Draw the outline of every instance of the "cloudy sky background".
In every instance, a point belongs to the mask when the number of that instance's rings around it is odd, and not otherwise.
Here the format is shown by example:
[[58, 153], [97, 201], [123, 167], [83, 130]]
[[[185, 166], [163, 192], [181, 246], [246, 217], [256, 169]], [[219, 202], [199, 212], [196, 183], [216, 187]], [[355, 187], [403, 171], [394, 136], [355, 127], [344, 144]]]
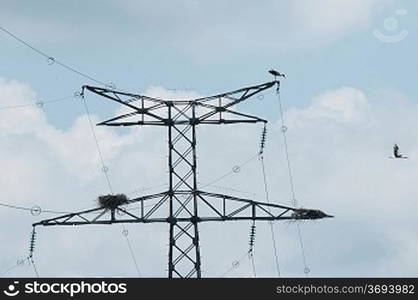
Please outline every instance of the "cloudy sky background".
[[[329, 220], [300, 223], [310, 276], [418, 276], [417, 248], [418, 138], [418, 95], [415, 82], [418, 66], [415, 56], [417, 49], [417, 4], [412, 1], [371, 0], [267, 1], [262, 5], [253, 2], [225, 1], [102, 1], [1, 1], [0, 25], [56, 58], [102, 81], [112, 83], [121, 89], [153, 96], [194, 98], [271, 80], [266, 71], [273, 67], [287, 74], [282, 86], [289, 147], [298, 201], [301, 206], [321, 209], [337, 217]], [[63, 211], [72, 211], [93, 207], [95, 196], [108, 191], [82, 101], [71, 96], [84, 84], [94, 83], [52, 64], [0, 31], [0, 165], [4, 172], [0, 177], [1, 203]], [[137, 276], [120, 226], [100, 226], [39, 228], [35, 256], [40, 276]], [[96, 131], [115, 192], [128, 192], [155, 186], [146, 192], [137, 191], [129, 196], [164, 190], [167, 182], [165, 130], [152, 128], [123, 129], [98, 127]], [[262, 125], [199, 128], [199, 180], [203, 184], [219, 177], [257, 153]], [[280, 127], [277, 98], [273, 92], [266, 92], [263, 99], [253, 99], [238, 109], [269, 119], [266, 159], [271, 198], [276, 203], [291, 204], [290, 191]], [[249, 223], [201, 224], [203, 276], [220, 276], [248, 250]], [[53, 215], [45, 213], [35, 217], [27, 212], [0, 207], [0, 275], [27, 256], [31, 223]], [[142, 276], [166, 277], [168, 225], [128, 225], [129, 235]], [[264, 200], [260, 162], [254, 159], [239, 172], [205, 189]], [[303, 265], [295, 223], [275, 223], [282, 276], [303, 276]], [[257, 223], [255, 258], [258, 276], [276, 276], [268, 224]], [[114, 115], [119, 109], [89, 94], [87, 100], [95, 122]], [[411, 159], [398, 161], [388, 159], [395, 141]], [[227, 276], [252, 276], [249, 260], [244, 261]], [[5, 276], [34, 276], [32, 269], [26, 263], [8, 272]], [[42, 107], [5, 108], [62, 98], [69, 99]]]

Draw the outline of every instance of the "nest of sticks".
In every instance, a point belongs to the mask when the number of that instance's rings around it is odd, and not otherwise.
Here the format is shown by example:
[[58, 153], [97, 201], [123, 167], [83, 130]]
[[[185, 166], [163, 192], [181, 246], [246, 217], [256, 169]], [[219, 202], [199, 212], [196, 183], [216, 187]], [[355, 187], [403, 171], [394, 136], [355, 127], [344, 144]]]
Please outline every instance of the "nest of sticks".
[[129, 200], [125, 194], [117, 194], [115, 195], [104, 195], [100, 196], [97, 198], [97, 202], [100, 207], [113, 210], [117, 208], [117, 207], [128, 203], [128, 199]]

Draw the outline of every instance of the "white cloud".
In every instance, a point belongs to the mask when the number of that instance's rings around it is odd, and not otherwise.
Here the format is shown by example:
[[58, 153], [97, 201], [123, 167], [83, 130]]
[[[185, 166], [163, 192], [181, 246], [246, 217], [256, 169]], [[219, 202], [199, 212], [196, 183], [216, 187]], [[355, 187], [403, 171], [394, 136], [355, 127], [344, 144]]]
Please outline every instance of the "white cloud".
[[[410, 249], [415, 242], [413, 228], [418, 225], [413, 214], [418, 205], [411, 197], [418, 191], [414, 183], [418, 178], [415, 168], [418, 147], [417, 134], [411, 131], [418, 108], [416, 104], [398, 93], [381, 91], [366, 93], [357, 89], [347, 87], [325, 92], [313, 99], [310, 106], [299, 109], [290, 109], [286, 115], [289, 127], [289, 141], [299, 200], [303, 205], [320, 207], [335, 214], [337, 218], [331, 221], [338, 229], [333, 233], [328, 226], [321, 226], [322, 232], [314, 232], [311, 245], [314, 249], [311, 256], [323, 250], [324, 257], [336, 259], [326, 261], [332, 266], [327, 272], [321, 271], [320, 276], [407, 276], [417, 276], [412, 269], [417, 267], [415, 263], [406, 263], [410, 254], [401, 254], [399, 248]], [[400, 161], [389, 159], [394, 141], [399, 143], [404, 153], [410, 156], [410, 161]], [[313, 242], [319, 235], [323, 237], [328, 236], [325, 249], [318, 243]], [[397, 231], [408, 237], [394, 242], [394, 233]], [[312, 228], [307, 225], [305, 237], [311, 232]], [[343, 235], [347, 239], [341, 240], [337, 235]], [[281, 180], [287, 180], [284, 174]]]
[[[305, 207], [318, 208], [335, 215], [336, 219], [302, 223], [306, 255], [313, 276], [416, 276], [417, 265], [412, 258], [417, 240], [415, 232], [417, 203], [411, 196], [418, 192], [416, 185], [418, 175], [414, 164], [418, 155], [418, 133], [408, 129], [416, 127], [417, 105], [395, 92], [367, 92], [348, 87], [320, 93], [308, 107], [287, 111], [289, 147], [299, 203]], [[94, 199], [98, 194], [107, 192], [86, 117], [81, 115], [68, 130], [60, 131], [51, 125], [40, 109], [17, 109], [1, 114], [0, 165], [7, 169], [0, 178], [3, 198], [1, 202], [71, 211], [76, 209], [94, 206]], [[135, 276], [135, 271], [129, 259], [120, 226], [87, 226], [72, 228], [39, 228], [35, 257], [42, 276]], [[115, 189], [122, 192], [131, 190], [137, 186], [150, 186], [166, 182], [166, 147], [164, 130], [146, 128], [121, 131], [105, 128], [97, 131]], [[232, 166], [241, 163], [257, 152], [260, 126], [215, 126], [199, 130], [199, 180], [205, 183], [231, 170]], [[248, 248], [249, 223], [230, 224], [201, 224], [203, 266], [206, 276], [218, 276], [228, 269]], [[165, 276], [167, 244], [167, 226], [152, 226], [146, 225], [129, 226], [131, 241], [144, 276]], [[1, 270], [5, 269], [17, 259], [26, 255], [30, 223], [51, 215], [45, 214], [34, 218], [27, 213], [1, 208], [0, 226], [6, 243], [2, 244]], [[268, 177], [272, 201], [290, 204], [288, 180], [279, 127], [276, 123], [268, 135], [266, 155]], [[278, 240], [283, 276], [303, 276], [303, 270], [295, 228], [292, 223], [278, 223]], [[224, 179], [216, 184], [249, 192], [227, 192], [250, 198], [264, 193], [259, 162], [255, 160], [242, 168], [240, 172]], [[275, 270], [268, 223], [257, 223], [256, 261], [259, 276], [274, 276]], [[0, 86], [0, 102], [10, 105], [35, 102], [36, 95], [29, 87], [17, 82], [2, 80]], [[398, 142], [410, 161], [398, 161], [387, 159], [394, 141]], [[239, 268], [230, 274], [237, 276], [249, 276], [251, 269], [248, 260], [244, 260]], [[32, 276], [27, 266], [15, 270], [11, 275]], [[159, 87], [148, 91], [155, 96], [172, 95]], [[212, 186], [204, 189], [220, 191]]]
[[214, 1], [210, 2], [185, 0], [171, 3], [171, 7], [165, 2], [154, 2], [154, 6], [150, 8], [147, 4], [128, 0], [118, 4], [118, 8], [126, 11], [128, 15], [141, 18], [144, 27], [158, 32], [160, 37], [165, 37], [176, 42], [186, 43], [193, 49], [203, 46], [212, 50], [241, 47], [243, 42], [248, 47], [259, 47], [260, 45], [284, 48], [306, 47], [310, 48], [325, 44], [345, 37], [346, 35], [369, 27], [377, 10], [388, 6], [393, 2], [389, 0], [340, 0], [336, 1], [328, 0], [308, 1], [304, 0], [288, 1], [268, 1], [260, 5], [256, 3], [247, 3], [243, 5], [242, 1]]
[[337, 90], [328, 91], [314, 98], [312, 105], [308, 108], [291, 110], [287, 115], [289, 122], [298, 122], [299, 119], [305, 119], [311, 121], [314, 119], [331, 119], [338, 122], [367, 122], [367, 119], [370, 115], [370, 107], [366, 95], [361, 91], [357, 89], [346, 87], [344, 87]]
[[[44, 116], [39, 111], [22, 107], [18, 110], [8, 109], [1, 110], [2, 116], [0, 119], [0, 128], [3, 134], [6, 132], [17, 134], [34, 129], [38, 126], [42, 126], [44, 121]], [[0, 89], [2, 90], [1, 103], [2, 107], [7, 107], [33, 105], [36, 103], [36, 95], [27, 85], [12, 81], [8, 82], [0, 78]], [[25, 119], [25, 123], [21, 121]]]
[[316, 44], [322, 41], [331, 41], [341, 38], [350, 33], [357, 30], [368, 28], [378, 7], [388, 5], [390, 1], [370, 0], [333, 0], [325, 0], [315, 1], [297, 0], [291, 2], [290, 11], [291, 16], [290, 21], [297, 39], [301, 39], [301, 44], [307, 44], [311, 43]]
[[[71, 43], [83, 41], [84, 46], [92, 42], [97, 46], [111, 36], [113, 41], [138, 45], [149, 43], [166, 47], [180, 48], [184, 51], [189, 51], [195, 55], [227, 53], [244, 47], [254, 49], [269, 47], [275, 49], [313, 48], [343, 38], [351, 33], [368, 28], [377, 10], [389, 6], [393, 0], [326, 0], [266, 1], [261, 5], [255, 2], [229, 1], [192, 1], [186, 0], [168, 1], [139, 1], [125, 0], [123, 1], [103, 1], [98, 14], [96, 4], [86, 5], [81, 13], [73, 4], [65, 4], [64, 16], [59, 11], [51, 17], [49, 7], [36, 6], [36, 17], [23, 14], [17, 4], [13, 4], [4, 18], [10, 30], [32, 41]], [[117, 20], [121, 19], [125, 22], [104, 22], [102, 16], [110, 14]], [[76, 15], [78, 19], [74, 25], [67, 17], [69, 15]]]
[[[84, 177], [82, 179], [90, 179], [95, 177], [97, 173], [97, 169], [101, 162], [93, 136], [91, 131], [88, 117], [84, 115], [75, 120], [74, 124], [68, 131], [64, 132], [51, 128], [47, 128], [38, 133], [39, 137], [55, 152], [61, 162], [63, 162], [75, 175]], [[114, 131], [108, 130], [103, 127], [96, 127], [95, 130], [97, 138], [100, 142], [100, 146], [103, 158], [106, 161], [112, 160], [119, 152], [122, 148], [128, 146], [134, 142], [135, 135], [129, 136], [118, 136]], [[99, 122], [93, 115], [92, 120], [93, 125]]]

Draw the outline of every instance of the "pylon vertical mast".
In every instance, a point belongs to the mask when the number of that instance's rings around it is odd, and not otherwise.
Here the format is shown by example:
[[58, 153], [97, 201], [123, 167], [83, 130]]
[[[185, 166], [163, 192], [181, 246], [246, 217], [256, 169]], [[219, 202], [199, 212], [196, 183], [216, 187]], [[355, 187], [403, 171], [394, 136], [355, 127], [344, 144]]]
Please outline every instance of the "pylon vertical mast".
[[[168, 127], [168, 149], [169, 187], [168, 191], [144, 196], [129, 200], [128, 204], [139, 203], [140, 207], [131, 211], [118, 205], [109, 207], [99, 207], [54, 218], [41, 221], [32, 225], [53, 226], [126, 223], [169, 223], [168, 277], [201, 277], [201, 264], [198, 223], [205, 222], [294, 220], [308, 220], [332, 217], [318, 210], [294, 208], [282, 205], [262, 202], [199, 190], [197, 181], [196, 130], [198, 125], [211, 125], [268, 122], [260, 118], [232, 110], [232, 107], [256, 94], [279, 84], [278, 80], [221, 94], [192, 100], [165, 100], [103, 88], [88, 86], [83, 87], [83, 95], [85, 89], [123, 105], [132, 111], [102, 122], [97, 125], [116, 126], [153, 126]], [[162, 209], [168, 201], [168, 212]], [[152, 200], [157, 202], [148, 205]]]
[[[169, 162], [169, 175], [170, 219], [169, 254], [168, 271], [169, 269], [169, 277], [182, 277], [185, 273], [187, 278], [194, 275], [201, 277], [199, 240], [198, 221], [197, 223], [198, 212], [197, 197], [196, 193], [197, 189], [196, 142], [196, 124], [194, 124], [196, 107], [192, 103], [179, 110], [169, 102], [168, 105], [168, 121], [171, 124], [168, 126]], [[190, 218], [190, 223], [176, 223], [176, 217], [183, 217]]]
[[[192, 136], [193, 158], [193, 174], [194, 178], [193, 181], [193, 190], [194, 212], [194, 222], [195, 238], [194, 242], [196, 255], [196, 261], [195, 266], [197, 277], [200, 278], [201, 276], [201, 265], [200, 246], [200, 242], [198, 227], [198, 218], [199, 220], [197, 194], [198, 190], [197, 173], [197, 158], [196, 151], [197, 147], [196, 130], [196, 124], [192, 121]], [[196, 118], [196, 107], [194, 104], [192, 107], [192, 119], [195, 120]]]

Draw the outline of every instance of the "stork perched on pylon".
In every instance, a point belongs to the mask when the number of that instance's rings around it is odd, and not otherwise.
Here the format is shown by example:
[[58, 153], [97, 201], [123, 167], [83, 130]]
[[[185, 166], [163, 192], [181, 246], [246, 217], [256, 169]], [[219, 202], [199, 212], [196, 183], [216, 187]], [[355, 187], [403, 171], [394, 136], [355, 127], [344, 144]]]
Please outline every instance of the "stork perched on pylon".
[[286, 78], [285, 74], [279, 72], [276, 70], [272, 69], [268, 71], [269, 73], [275, 77], [275, 80], [277, 80], [277, 77], [281, 77]]

